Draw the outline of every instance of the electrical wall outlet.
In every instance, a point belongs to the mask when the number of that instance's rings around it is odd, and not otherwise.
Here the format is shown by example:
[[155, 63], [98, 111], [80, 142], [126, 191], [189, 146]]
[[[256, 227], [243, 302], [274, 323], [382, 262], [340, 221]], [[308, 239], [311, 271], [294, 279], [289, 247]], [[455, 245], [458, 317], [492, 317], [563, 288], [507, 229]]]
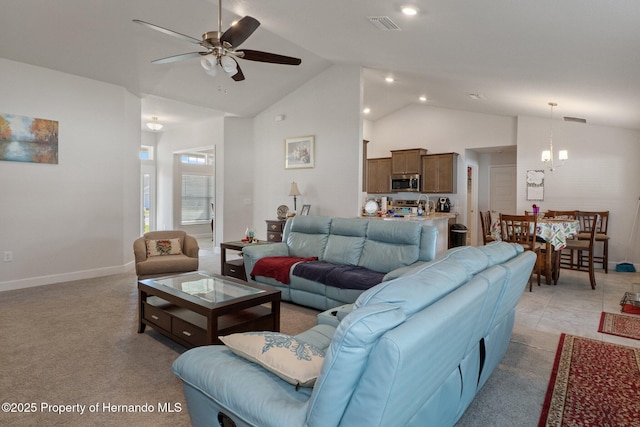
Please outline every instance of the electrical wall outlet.
[[9, 262], [13, 261], [13, 252], [11, 251], [4, 251], [4, 255], [3, 260], [5, 262]]

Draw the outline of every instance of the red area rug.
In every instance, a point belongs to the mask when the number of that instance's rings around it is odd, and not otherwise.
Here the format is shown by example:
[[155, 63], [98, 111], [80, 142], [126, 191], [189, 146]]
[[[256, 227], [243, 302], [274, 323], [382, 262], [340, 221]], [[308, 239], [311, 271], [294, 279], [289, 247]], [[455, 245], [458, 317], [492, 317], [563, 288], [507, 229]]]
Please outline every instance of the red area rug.
[[569, 335], [561, 334], [556, 357], [538, 426], [640, 426], [640, 349]]
[[616, 314], [612, 313], [602, 312], [599, 328], [598, 332], [639, 340], [640, 340], [640, 318]]

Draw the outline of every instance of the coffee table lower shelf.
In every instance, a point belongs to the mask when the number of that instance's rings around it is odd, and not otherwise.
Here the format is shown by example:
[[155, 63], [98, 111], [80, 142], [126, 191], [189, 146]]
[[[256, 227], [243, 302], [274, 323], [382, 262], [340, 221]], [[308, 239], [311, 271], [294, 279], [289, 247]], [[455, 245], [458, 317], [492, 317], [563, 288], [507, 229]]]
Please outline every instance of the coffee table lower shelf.
[[218, 336], [241, 332], [279, 329], [274, 327], [274, 316], [269, 308], [262, 306], [253, 307], [217, 317], [217, 333], [207, 334], [207, 317], [181, 307], [172, 304], [158, 297], [152, 297], [143, 302], [143, 314], [142, 323], [151, 327], [158, 332], [188, 348], [219, 343]]

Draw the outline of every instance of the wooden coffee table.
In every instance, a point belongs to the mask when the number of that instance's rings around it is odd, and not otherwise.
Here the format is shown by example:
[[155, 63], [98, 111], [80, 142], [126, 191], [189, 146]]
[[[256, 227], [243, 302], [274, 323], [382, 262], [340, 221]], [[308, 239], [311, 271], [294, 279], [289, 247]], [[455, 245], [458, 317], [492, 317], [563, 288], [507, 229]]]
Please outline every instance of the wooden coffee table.
[[200, 271], [138, 281], [139, 328], [137, 333], [143, 333], [147, 325], [178, 343], [188, 348], [220, 343], [218, 336], [247, 331], [280, 331], [280, 308], [281, 294], [279, 290], [205, 272]]

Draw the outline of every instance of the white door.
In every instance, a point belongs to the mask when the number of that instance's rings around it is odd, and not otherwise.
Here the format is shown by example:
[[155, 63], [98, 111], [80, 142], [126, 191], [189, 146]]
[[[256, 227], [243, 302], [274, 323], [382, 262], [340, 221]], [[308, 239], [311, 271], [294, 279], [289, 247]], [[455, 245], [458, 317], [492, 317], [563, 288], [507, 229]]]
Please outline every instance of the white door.
[[490, 203], [490, 209], [492, 213], [517, 214], [516, 191], [517, 174], [515, 165], [507, 165], [503, 166], [490, 166], [490, 191], [489, 195]]

